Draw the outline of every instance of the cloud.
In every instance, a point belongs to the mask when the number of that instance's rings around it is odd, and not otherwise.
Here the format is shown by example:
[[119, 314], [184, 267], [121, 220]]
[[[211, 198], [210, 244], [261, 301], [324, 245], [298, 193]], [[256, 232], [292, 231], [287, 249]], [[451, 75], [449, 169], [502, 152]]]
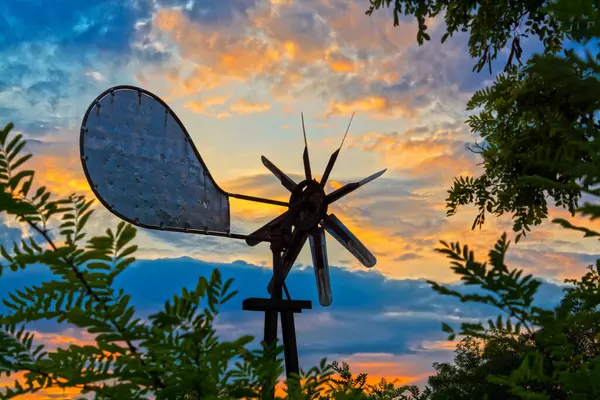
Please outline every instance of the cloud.
[[252, 113], [259, 113], [269, 111], [271, 108], [271, 104], [264, 102], [254, 102], [242, 99], [230, 105], [229, 108], [232, 111], [240, 115], [244, 115]]
[[135, 23], [140, 14], [142, 9], [106, 1], [102, 1], [91, 3], [83, 3], [72, 0], [66, 0], [49, 10], [40, 3], [33, 3], [25, 7], [17, 1], [10, 0], [2, 3], [0, 9], [6, 29], [3, 38], [5, 45], [12, 46], [19, 43], [28, 42], [47, 42], [54, 43], [62, 47], [80, 48], [90, 44], [108, 52], [121, 53], [129, 51], [129, 44], [133, 37]]
[[221, 106], [227, 102], [227, 96], [215, 96], [211, 97], [207, 97], [201, 100], [191, 101], [184, 104], [184, 107], [190, 110], [195, 113], [207, 115], [211, 115], [218, 119], [228, 118], [232, 117], [230, 113], [223, 109], [223, 107], [217, 107]]
[[145, 5], [146, 0], [117, 3], [103, 0], [89, 3], [66, 0], [54, 5], [51, 11], [41, 3], [23, 4], [17, 1], [10, 0], [0, 5], [0, 12], [6, 31], [3, 35], [3, 53], [0, 62], [0, 119], [14, 122], [17, 127], [31, 134], [44, 135], [51, 131], [80, 124], [84, 112], [95, 96], [109, 85], [133, 83], [138, 60], [148, 65], [160, 65], [170, 59], [170, 55], [145, 39], [144, 24], [139, 22], [149, 18], [152, 9]]
[[[149, 41], [158, 42], [175, 49], [190, 69], [166, 72], [174, 85], [172, 95], [184, 96], [194, 92], [239, 83], [253, 85], [266, 85], [275, 98], [287, 98], [302, 94], [312, 93], [330, 103], [324, 117], [343, 115], [356, 111], [363, 111], [373, 116], [414, 119], [428, 110], [433, 110], [444, 101], [469, 98], [460, 94], [483, 81], [477, 74], [465, 74], [466, 67], [473, 63], [463, 49], [466, 44], [466, 35], [456, 35], [442, 46], [435, 44], [441, 24], [429, 22], [434, 39], [423, 48], [417, 47], [415, 37], [417, 26], [413, 18], [402, 17], [400, 26], [394, 28], [388, 15], [381, 13], [365, 18], [363, 3], [334, 0], [311, 0], [306, 2], [288, 1], [263, 1], [249, 5], [242, 11], [229, 13], [229, 24], [205, 23], [205, 18], [184, 8], [169, 7], [157, 8], [147, 35]], [[469, 76], [469, 83], [452, 86], [457, 77]], [[225, 7], [236, 7], [226, 2]]]
[[385, 116], [391, 118], [403, 117], [407, 119], [414, 119], [417, 115], [416, 111], [409, 106], [406, 101], [397, 102], [392, 102], [388, 98], [380, 96], [367, 96], [369, 97], [359, 98], [347, 101], [335, 102], [330, 102], [329, 106], [325, 114], [325, 120], [334, 115], [350, 115], [355, 112], [371, 112], [375, 113], [379, 116]]
[[264, 102], [258, 102], [242, 99], [230, 103], [227, 96], [213, 96], [194, 101], [190, 101], [184, 104], [184, 107], [195, 113], [212, 116], [218, 119], [226, 118], [230, 118], [233, 116], [230, 111], [238, 115], [245, 115], [253, 113], [260, 113], [268, 111], [271, 109], [271, 104]]
[[394, 170], [394, 172], [427, 182], [431, 185], [442, 183], [446, 186], [450, 185], [454, 176], [465, 175], [478, 175], [484, 170], [476, 165], [481, 162], [480, 157], [467, 148], [473, 142], [466, 132], [466, 127], [461, 123], [446, 123], [411, 126], [402, 132], [395, 131], [387, 133], [370, 132], [361, 136], [352, 137], [348, 139], [348, 148], [358, 148], [366, 152], [377, 152], [382, 156], [382, 164]]

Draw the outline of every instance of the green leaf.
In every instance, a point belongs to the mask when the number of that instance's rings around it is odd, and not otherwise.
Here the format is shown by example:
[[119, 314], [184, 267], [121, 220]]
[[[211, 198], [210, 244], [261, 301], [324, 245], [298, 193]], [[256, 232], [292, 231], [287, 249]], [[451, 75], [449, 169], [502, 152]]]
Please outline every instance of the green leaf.
[[135, 237], [136, 233], [137, 232], [135, 228], [129, 224], [127, 224], [122, 231], [118, 237], [116, 245], [116, 250], [119, 251], [128, 243]]
[[32, 154], [29, 154], [25, 155], [20, 158], [11, 165], [11, 169], [15, 170], [32, 157]]

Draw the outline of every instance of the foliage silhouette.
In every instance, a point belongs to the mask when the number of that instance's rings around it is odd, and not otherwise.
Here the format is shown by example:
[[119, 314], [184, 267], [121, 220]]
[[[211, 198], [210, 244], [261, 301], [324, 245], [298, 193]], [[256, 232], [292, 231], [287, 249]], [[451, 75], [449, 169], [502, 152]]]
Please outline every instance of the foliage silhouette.
[[[534, 225], [540, 224], [548, 215], [547, 197], [553, 197], [556, 206], [594, 220], [600, 218], [600, 206], [591, 202], [580, 203], [581, 195], [599, 196], [600, 166], [598, 131], [600, 52], [586, 53], [583, 57], [563, 47], [565, 39], [583, 45], [599, 38], [600, 3], [590, 0], [526, 0], [507, 3], [457, 0], [418, 1], [396, 0], [393, 4], [396, 26], [399, 14], [414, 15], [419, 23], [418, 43], [431, 39], [426, 33], [425, 20], [444, 12], [448, 30], [441, 42], [457, 31], [469, 32], [471, 56], [479, 58], [474, 69], [480, 71], [486, 62], [488, 66], [511, 39], [511, 52], [503, 73], [497, 76], [492, 86], [477, 91], [468, 104], [468, 110], [479, 112], [466, 120], [472, 131], [484, 138], [484, 144], [476, 146], [483, 159], [485, 173], [478, 178], [457, 177], [447, 199], [447, 215], [453, 215], [460, 205], [475, 204], [479, 211], [472, 228], [483, 225], [486, 212], [499, 216], [506, 212], [513, 213], [516, 242]], [[492, 305], [503, 312], [496, 319], [481, 323], [462, 323], [458, 332], [446, 323], [441, 326], [451, 340], [459, 335], [464, 337], [457, 349], [455, 364], [433, 364], [438, 373], [430, 378], [431, 399], [600, 399], [600, 311], [600, 260], [579, 280], [566, 280], [565, 297], [554, 309], [544, 309], [533, 305], [533, 299], [541, 282], [519, 269], [509, 269], [504, 262], [509, 243], [505, 233], [489, 253], [489, 263], [476, 261], [473, 252], [458, 243], [444, 243], [438, 250], [451, 260], [452, 268], [465, 285], [476, 286], [485, 292], [463, 294], [429, 280], [434, 291], [468, 302]], [[524, 65], [520, 60], [520, 37], [535, 35], [544, 42], [544, 53], [532, 56]], [[600, 237], [600, 233], [584, 226], [575, 225], [564, 219], [554, 219], [563, 227], [583, 232], [585, 237]], [[391, 0], [372, 0], [367, 14], [392, 5]]]
[[[519, 0], [511, 2], [496, 2], [461, 0], [398, 0], [393, 3], [394, 14], [414, 15], [419, 22], [418, 44], [428, 39], [425, 20], [445, 12], [447, 31], [441, 42], [456, 32], [469, 32], [470, 55], [478, 59], [475, 69], [479, 71], [487, 63], [491, 69], [491, 63], [512, 40], [510, 55], [503, 73], [497, 75], [493, 84], [476, 92], [468, 103], [467, 110], [475, 113], [467, 120], [472, 132], [482, 137], [484, 143], [475, 145], [471, 150], [481, 154], [485, 171], [480, 177], [457, 177], [447, 199], [447, 215], [453, 215], [459, 206], [471, 204], [480, 209], [472, 228], [483, 225], [486, 212], [497, 216], [512, 212], [514, 220], [513, 230], [518, 233], [516, 242], [529, 231], [532, 225], [539, 225], [548, 215], [547, 197], [551, 197], [557, 207], [567, 208], [573, 216], [583, 193], [594, 183], [587, 177], [589, 171], [600, 168], [597, 134], [599, 128], [598, 69], [599, 52], [580, 57], [573, 50], [564, 48], [565, 40], [583, 46], [600, 35], [598, 23], [600, 5], [594, 0]], [[521, 56], [520, 39], [524, 37], [532, 37], [542, 41], [545, 50], [523, 63], [514, 61]], [[367, 15], [391, 5], [391, 0], [372, 0]]]

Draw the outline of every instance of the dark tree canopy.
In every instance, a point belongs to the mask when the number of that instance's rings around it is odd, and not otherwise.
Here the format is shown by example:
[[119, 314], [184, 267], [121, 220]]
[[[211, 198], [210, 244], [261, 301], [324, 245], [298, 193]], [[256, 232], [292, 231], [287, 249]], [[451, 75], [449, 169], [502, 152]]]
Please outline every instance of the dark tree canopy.
[[[599, 55], [598, 50], [581, 60], [572, 49], [563, 49], [566, 39], [582, 44], [598, 36], [599, 3], [593, 0], [573, 1], [517, 0], [511, 1], [451, 0], [372, 0], [367, 15], [379, 9], [393, 6], [396, 25], [399, 14], [414, 15], [419, 23], [418, 43], [431, 39], [426, 33], [425, 19], [444, 13], [447, 29], [442, 41], [456, 32], [468, 32], [470, 55], [478, 60], [474, 69], [480, 71], [486, 63], [491, 67], [491, 61], [497, 58], [499, 51], [510, 46], [510, 52], [505, 69], [489, 87], [477, 91], [466, 107], [475, 113], [466, 121], [474, 133], [484, 140], [472, 150], [481, 154], [485, 171], [480, 177], [460, 177], [455, 180], [447, 199], [447, 215], [453, 215], [459, 206], [473, 204], [480, 209], [472, 228], [484, 224], [486, 212], [497, 216], [512, 212], [518, 241], [532, 226], [540, 224], [548, 215], [547, 197], [553, 199], [556, 206], [568, 209], [573, 215], [580, 204], [582, 183], [584, 189], [591, 190], [593, 182], [588, 179], [590, 172], [600, 166], [600, 153], [597, 139], [599, 124], [598, 118], [599, 68], [595, 62]], [[521, 37], [537, 37], [544, 45], [543, 53], [521, 62]]]
[[370, 6], [366, 12], [367, 16], [382, 8], [393, 8], [395, 26], [399, 25], [400, 14], [416, 16], [419, 27], [416, 39], [421, 46], [425, 40], [431, 40], [427, 32], [426, 19], [435, 17], [443, 13], [448, 31], [442, 36], [442, 43], [456, 32], [470, 32], [469, 45], [470, 56], [477, 60], [474, 70], [481, 71], [487, 63], [491, 74], [491, 62], [497, 58], [499, 52], [510, 45], [510, 53], [507, 63], [507, 67], [519, 62], [522, 54], [521, 38], [536, 37], [543, 42], [546, 52], [555, 53], [561, 50], [564, 38], [570, 38], [570, 31], [560, 19], [548, 14], [546, 8], [551, 1], [545, 0], [516, 0], [506, 1], [472, 0], [385, 0], [370, 0]]

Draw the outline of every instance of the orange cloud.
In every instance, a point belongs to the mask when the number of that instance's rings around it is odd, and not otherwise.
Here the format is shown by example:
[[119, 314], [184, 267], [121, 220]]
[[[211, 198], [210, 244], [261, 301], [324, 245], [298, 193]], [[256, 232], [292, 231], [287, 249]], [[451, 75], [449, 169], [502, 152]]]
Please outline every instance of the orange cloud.
[[379, 117], [392, 118], [401, 117], [413, 120], [417, 115], [416, 109], [410, 107], [407, 100], [402, 100], [394, 102], [385, 97], [379, 96], [367, 96], [367, 97], [343, 101], [331, 101], [324, 115], [325, 120], [334, 115], [350, 115], [355, 112], [361, 112], [372, 113]]
[[[396, 28], [380, 14], [365, 19], [364, 12], [357, 4], [346, 4], [341, 8], [336, 2], [312, 0], [302, 4], [292, 1], [277, 1], [263, 2], [250, 9], [244, 16], [240, 16], [227, 28], [203, 25], [191, 21], [178, 9], [160, 9], [153, 19], [153, 30], [150, 36], [154, 41], [175, 43], [184, 62], [196, 66], [193, 71], [169, 69], [167, 73], [173, 96], [187, 95], [237, 82], [259, 81], [266, 84], [275, 98], [292, 98], [296, 93], [320, 91], [333, 99], [327, 115], [347, 114], [353, 111], [361, 111], [383, 117], [415, 118], [427, 102], [421, 101], [420, 105], [413, 104], [412, 95], [380, 90], [381, 84], [392, 85], [409, 70], [404, 50], [411, 45], [415, 47], [414, 34], [417, 29], [416, 22], [407, 22]], [[362, 92], [349, 98], [343, 86], [350, 74]], [[368, 59], [355, 56], [362, 53], [371, 55]]]
[[36, 171], [35, 182], [38, 186], [45, 186], [54, 194], [58, 196], [66, 196], [72, 193], [91, 195], [91, 189], [86, 179], [81, 165], [79, 161], [79, 157], [72, 154], [41, 154], [37, 153], [31, 159], [30, 167]]
[[271, 105], [265, 102], [261, 103], [252, 102], [242, 99], [237, 102], [229, 106], [229, 109], [234, 112], [241, 115], [245, 115], [251, 113], [257, 113], [269, 111], [271, 109]]
[[187, 108], [196, 113], [207, 113], [207, 108], [211, 108], [211, 106], [224, 104], [227, 100], [227, 96], [217, 96], [213, 97], [209, 97], [202, 100], [195, 101], [191, 101], [184, 104], [184, 107]]
[[336, 72], [340, 72], [349, 73], [355, 72], [356, 68], [354, 64], [348, 60], [334, 60], [336, 61], [331, 61], [329, 65], [332, 71]]
[[443, 340], [441, 341], [435, 341], [431, 342], [427, 341], [422, 344], [422, 348], [425, 350], [442, 350], [453, 351], [457, 348], [455, 347], [461, 342], [456, 340], [454, 341]]

